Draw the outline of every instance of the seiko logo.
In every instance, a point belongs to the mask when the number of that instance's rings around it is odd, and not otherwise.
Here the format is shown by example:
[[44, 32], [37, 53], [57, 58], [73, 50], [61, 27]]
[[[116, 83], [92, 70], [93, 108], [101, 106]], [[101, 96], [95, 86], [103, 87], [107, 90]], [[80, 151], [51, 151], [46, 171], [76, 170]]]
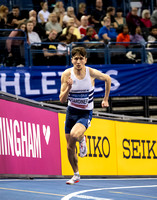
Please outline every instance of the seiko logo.
[[[87, 142], [87, 146], [88, 150], [87, 153], [87, 157], [100, 157], [104, 158], [102, 157], [108, 158], [110, 154], [110, 144], [109, 140], [105, 135], [104, 137], [100, 136], [86, 136]], [[79, 152], [77, 150], [77, 152], [79, 156]]]
[[124, 150], [123, 151], [123, 158], [130, 159], [130, 158], [135, 159], [157, 159], [157, 141], [155, 140], [146, 140], [130, 139], [123, 139], [122, 145]]

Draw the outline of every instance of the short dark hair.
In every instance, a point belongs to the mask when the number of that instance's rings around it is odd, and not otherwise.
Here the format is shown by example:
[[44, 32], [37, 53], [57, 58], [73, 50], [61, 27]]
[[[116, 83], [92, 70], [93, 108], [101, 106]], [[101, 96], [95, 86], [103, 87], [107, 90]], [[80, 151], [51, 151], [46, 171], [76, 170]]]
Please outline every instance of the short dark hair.
[[20, 11], [20, 7], [17, 5], [15, 5], [11, 8], [14, 9], [19, 9]]
[[72, 57], [73, 57], [77, 54], [79, 54], [84, 57], [87, 57], [87, 53], [85, 48], [83, 47], [74, 47], [72, 50]]

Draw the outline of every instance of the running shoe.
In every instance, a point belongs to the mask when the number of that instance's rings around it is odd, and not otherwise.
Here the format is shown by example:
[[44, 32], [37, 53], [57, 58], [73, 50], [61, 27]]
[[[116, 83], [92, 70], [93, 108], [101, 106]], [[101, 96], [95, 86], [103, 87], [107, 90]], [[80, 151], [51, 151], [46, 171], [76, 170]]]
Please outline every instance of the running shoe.
[[74, 175], [71, 179], [66, 182], [66, 184], [73, 185], [76, 183], [78, 183], [80, 180], [80, 175]]
[[84, 137], [79, 143], [80, 153], [80, 157], [85, 157], [87, 154], [87, 149], [86, 142], [86, 138], [84, 135]]

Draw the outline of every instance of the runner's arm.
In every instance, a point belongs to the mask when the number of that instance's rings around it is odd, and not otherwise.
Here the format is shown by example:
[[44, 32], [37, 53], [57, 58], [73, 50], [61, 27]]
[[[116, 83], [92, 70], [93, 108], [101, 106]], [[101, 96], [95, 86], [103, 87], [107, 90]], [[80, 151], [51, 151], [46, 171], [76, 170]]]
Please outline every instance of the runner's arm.
[[66, 102], [69, 94], [69, 92], [72, 86], [73, 81], [72, 80], [70, 76], [71, 75], [66, 72], [63, 72], [61, 79], [61, 86], [59, 98], [61, 103], [62, 103]]
[[105, 82], [105, 95], [102, 102], [102, 107], [107, 107], [109, 106], [108, 101], [110, 91], [111, 85], [111, 80], [110, 76], [99, 71], [95, 69], [90, 68], [90, 73], [92, 78], [100, 80]]

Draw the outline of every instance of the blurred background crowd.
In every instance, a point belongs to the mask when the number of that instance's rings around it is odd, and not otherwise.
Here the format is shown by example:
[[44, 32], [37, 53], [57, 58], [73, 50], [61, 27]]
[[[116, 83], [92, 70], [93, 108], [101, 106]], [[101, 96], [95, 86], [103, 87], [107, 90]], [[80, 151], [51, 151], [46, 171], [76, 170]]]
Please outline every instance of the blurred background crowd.
[[0, 57], [0, 63], [4, 62], [4, 57], [5, 57], [5, 62], [9, 62], [16, 66], [21, 65], [21, 66], [25, 65], [24, 56], [24, 41], [18, 38], [26, 36], [27, 45], [31, 45], [31, 48], [42, 50], [44, 57], [50, 60], [53, 56], [53, 63], [58, 62], [58, 56], [63, 56], [67, 46], [73, 42], [100, 42], [103, 44], [108, 44], [108, 42], [114, 42], [121, 43], [120, 45], [126, 48], [129, 46], [130, 42], [143, 45], [147, 42], [157, 42], [157, 19], [156, 0], [142, 0], [140, 1], [136, 0], [132, 1], [126, 0], [95, 0], [73, 1], [63, 0], [65, 1], [46, 0], [48, 1], [38, 0], [16, 1], [5, 1], [1, 0], [0, 5], [0, 38], [4, 37], [7, 39], [0, 41], [0, 51], [1, 55], [4, 54], [4, 49], [6, 49], [5, 55]]

